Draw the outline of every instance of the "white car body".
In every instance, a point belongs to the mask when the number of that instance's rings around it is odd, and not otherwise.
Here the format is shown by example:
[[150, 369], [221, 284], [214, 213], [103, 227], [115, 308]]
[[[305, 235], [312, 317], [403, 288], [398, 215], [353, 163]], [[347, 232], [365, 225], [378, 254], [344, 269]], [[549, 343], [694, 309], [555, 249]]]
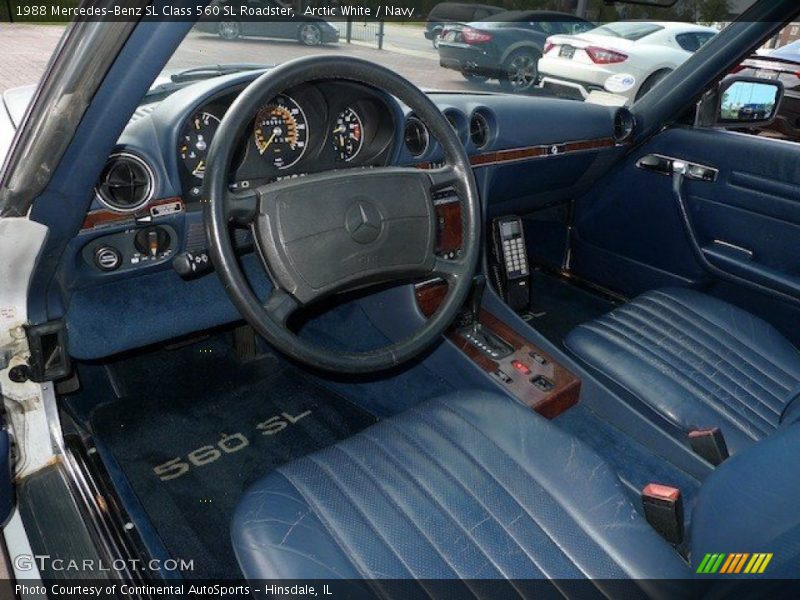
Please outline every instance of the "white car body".
[[[632, 104], [643, 85], [653, 76], [659, 77], [675, 69], [689, 58], [694, 52], [684, 48], [706, 37], [710, 38], [719, 31], [713, 28], [684, 23], [670, 22], [621, 22], [611, 23], [592, 31], [577, 35], [557, 35], [549, 38], [545, 53], [539, 62], [539, 71], [542, 76], [541, 87], [558, 92], [569, 91], [570, 95], [588, 98], [593, 92], [604, 91], [620, 96], [622, 104]], [[609, 28], [635, 26], [659, 29], [636, 40], [594, 33]], [[606, 64], [594, 62], [587, 50], [593, 48], [614, 52], [626, 57], [623, 61]], [[564, 47], [574, 47], [573, 57], [563, 56], [570, 51], [561, 52]]]

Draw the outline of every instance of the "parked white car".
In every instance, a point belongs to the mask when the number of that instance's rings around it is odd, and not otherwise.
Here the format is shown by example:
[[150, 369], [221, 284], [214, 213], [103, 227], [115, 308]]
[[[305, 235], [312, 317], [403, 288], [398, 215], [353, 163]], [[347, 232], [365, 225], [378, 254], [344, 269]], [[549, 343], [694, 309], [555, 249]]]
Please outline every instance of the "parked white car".
[[594, 92], [607, 92], [618, 96], [621, 104], [631, 104], [653, 88], [657, 82], [681, 64], [717, 33], [717, 29], [685, 23], [661, 22], [622, 21], [608, 24], [578, 35], [558, 35], [550, 37], [545, 44], [543, 57], [539, 60], [539, 70], [542, 76], [541, 86], [560, 95], [586, 99]]

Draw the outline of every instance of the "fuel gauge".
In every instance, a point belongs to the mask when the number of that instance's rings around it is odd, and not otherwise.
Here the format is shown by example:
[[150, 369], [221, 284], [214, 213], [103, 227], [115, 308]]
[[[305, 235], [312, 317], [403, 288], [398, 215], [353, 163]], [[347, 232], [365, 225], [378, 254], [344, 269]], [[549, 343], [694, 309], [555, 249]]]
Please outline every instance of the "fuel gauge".
[[361, 118], [354, 109], [347, 107], [337, 117], [333, 134], [333, 143], [336, 154], [338, 160], [348, 162], [354, 159], [359, 153], [363, 145], [363, 126]]
[[220, 124], [220, 119], [209, 112], [201, 111], [191, 116], [184, 126], [179, 143], [179, 155], [189, 173], [198, 179], [203, 179], [205, 171], [207, 152], [213, 138]]

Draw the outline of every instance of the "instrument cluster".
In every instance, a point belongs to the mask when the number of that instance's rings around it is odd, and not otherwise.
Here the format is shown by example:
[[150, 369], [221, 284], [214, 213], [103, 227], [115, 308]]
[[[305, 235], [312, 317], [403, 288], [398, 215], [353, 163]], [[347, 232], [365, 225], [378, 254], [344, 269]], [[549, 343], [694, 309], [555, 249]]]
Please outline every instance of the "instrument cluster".
[[[231, 186], [236, 187], [256, 186], [285, 177], [342, 168], [386, 165], [391, 151], [395, 128], [393, 113], [384, 98], [372, 89], [355, 83], [330, 81], [304, 85], [287, 91], [264, 103], [243, 135], [231, 175]], [[185, 195], [190, 199], [199, 198], [207, 164], [208, 150], [227, 109], [237, 96], [238, 90], [213, 99], [195, 111], [183, 124], [177, 144]]]

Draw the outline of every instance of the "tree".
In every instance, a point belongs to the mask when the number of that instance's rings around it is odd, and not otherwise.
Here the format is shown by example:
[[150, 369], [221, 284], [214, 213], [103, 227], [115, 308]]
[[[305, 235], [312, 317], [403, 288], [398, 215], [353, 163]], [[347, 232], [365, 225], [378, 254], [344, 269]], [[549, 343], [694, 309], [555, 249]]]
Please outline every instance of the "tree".
[[680, 12], [680, 19], [691, 22], [698, 22], [700, 19], [700, 12], [702, 5], [706, 0], [682, 0], [678, 8]]
[[700, 22], [711, 24], [721, 22], [728, 21], [731, 10], [730, 4], [730, 0], [706, 0], [701, 8], [700, 15]]
[[680, 12], [682, 19], [690, 22], [710, 24], [711, 23], [727, 21], [731, 10], [730, 5], [730, 0], [685, 0], [681, 3]]

